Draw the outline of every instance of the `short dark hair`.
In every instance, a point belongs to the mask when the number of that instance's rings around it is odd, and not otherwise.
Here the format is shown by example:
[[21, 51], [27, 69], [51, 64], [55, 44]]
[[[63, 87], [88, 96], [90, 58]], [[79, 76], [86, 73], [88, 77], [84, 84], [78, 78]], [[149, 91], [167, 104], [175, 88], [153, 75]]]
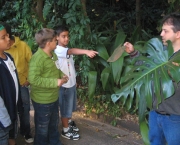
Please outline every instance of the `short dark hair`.
[[0, 24], [3, 25], [6, 30], [6, 31], [9, 35], [10, 39], [13, 39], [11, 28], [11, 26], [5, 22], [0, 21]]
[[68, 27], [67, 27], [64, 25], [58, 25], [54, 27], [54, 31], [55, 30], [57, 35], [61, 35], [59, 34], [65, 31], [69, 31]]
[[43, 49], [45, 47], [46, 43], [53, 40], [54, 37], [55, 39], [56, 35], [56, 34], [54, 30], [52, 29], [44, 28], [40, 30], [35, 34], [35, 40], [39, 46], [39, 47]]
[[174, 12], [176, 13], [172, 13], [170, 14], [165, 16], [162, 20], [162, 26], [164, 24], [168, 24], [173, 26], [173, 31], [175, 32], [180, 31], [180, 13]]

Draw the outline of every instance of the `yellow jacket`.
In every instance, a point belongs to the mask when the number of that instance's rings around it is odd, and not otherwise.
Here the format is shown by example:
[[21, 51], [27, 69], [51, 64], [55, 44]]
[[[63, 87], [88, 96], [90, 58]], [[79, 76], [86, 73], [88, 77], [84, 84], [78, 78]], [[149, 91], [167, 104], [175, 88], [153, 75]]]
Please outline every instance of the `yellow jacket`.
[[27, 81], [28, 74], [29, 62], [31, 58], [32, 54], [30, 47], [26, 44], [27, 43], [19, 39], [19, 37], [15, 37], [15, 43], [10, 47], [11, 48], [5, 51], [9, 53], [10, 54], [11, 54], [14, 59], [14, 60], [17, 70], [21, 86], [22, 85]]

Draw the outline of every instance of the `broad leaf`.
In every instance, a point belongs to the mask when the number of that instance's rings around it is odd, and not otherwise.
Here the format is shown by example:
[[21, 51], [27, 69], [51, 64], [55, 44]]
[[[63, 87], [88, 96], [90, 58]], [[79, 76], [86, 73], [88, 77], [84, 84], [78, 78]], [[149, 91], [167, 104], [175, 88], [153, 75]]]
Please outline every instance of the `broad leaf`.
[[[169, 43], [169, 47], [165, 50], [160, 40], [156, 38], [152, 38], [154, 39], [149, 40], [145, 46], [147, 50], [147, 55], [149, 56], [141, 56], [137, 58], [137, 61], [140, 61], [144, 63], [141, 65], [135, 65], [121, 80], [122, 84], [126, 84], [119, 90], [114, 94], [112, 96], [113, 101], [116, 102], [119, 98], [124, 96], [124, 92], [128, 92], [126, 93], [129, 94], [135, 89], [135, 91], [139, 91], [140, 90], [136, 90], [136, 86], [139, 85], [145, 85], [147, 90], [143, 95], [148, 99], [148, 98], [152, 96], [152, 93], [155, 93], [158, 99], [161, 101], [161, 97], [160, 99], [159, 95], [161, 92], [165, 98], [167, 98], [171, 96], [174, 92], [174, 87], [172, 81], [172, 79], [179, 83], [180, 77], [177, 72], [180, 72], [180, 68], [172, 63], [176, 62], [174, 63], [179, 63], [180, 61], [180, 52], [178, 52], [173, 56], [172, 57], [173, 52], [173, 48], [171, 47]], [[148, 90], [151, 90], [152, 84], [152, 83], [155, 84], [153, 88], [154, 92]]]
[[94, 95], [95, 91], [97, 76], [97, 72], [95, 71], [90, 71], [88, 74], [88, 94], [90, 101]]
[[101, 57], [99, 56], [95, 56], [97, 57], [93, 58], [97, 63], [103, 65], [105, 67], [109, 67], [110, 66], [108, 62]]
[[123, 44], [125, 40], [126, 36], [126, 35], [123, 30], [119, 30], [116, 36], [116, 37], [113, 48], [117, 48], [118, 46]]
[[[141, 134], [145, 145], [149, 145], [148, 133], [149, 127], [148, 129], [148, 124], [146, 119], [147, 109], [146, 99], [145, 97], [139, 98], [137, 97], [139, 109], [138, 110], [139, 118], [139, 122]], [[144, 91], [148, 91], [144, 88], [147, 86], [143, 85], [141, 88], [140, 92], [138, 92], [137, 91], [136, 96], [141, 96], [146, 92]]]
[[134, 99], [136, 99], [136, 105], [139, 110], [139, 119], [141, 131], [142, 136], [145, 144], [148, 144], [147, 135], [148, 129], [147, 124], [145, 124], [146, 120], [147, 108], [151, 109], [152, 105], [152, 96], [156, 97], [156, 98], [160, 104], [162, 100], [161, 95], [166, 99], [171, 96], [174, 92], [174, 83], [178, 83], [180, 80], [180, 74], [179, 76], [180, 69], [179, 65], [180, 61], [180, 50], [173, 55], [173, 50], [172, 46], [170, 42], [168, 42], [168, 47], [166, 48], [163, 46], [161, 40], [157, 38], [153, 38], [146, 43], [143, 50], [146, 50], [146, 56], [142, 55], [136, 58], [135, 57], [136, 62], [134, 66], [122, 77], [120, 82], [122, 87], [113, 94], [112, 93], [111, 97], [114, 103], [115, 102], [120, 99], [123, 104], [127, 106], [127, 109], [131, 109], [132, 104]]
[[108, 79], [109, 79], [110, 71], [111, 71], [109, 67], [108, 67], [104, 68], [104, 69], [101, 74], [101, 79], [103, 88], [105, 91], [105, 89], [107, 85]]
[[124, 61], [124, 56], [128, 55], [126, 54], [128, 53], [123, 53], [121, 57], [116, 60], [116, 61], [111, 63], [112, 72], [114, 80], [114, 81], [117, 85], [119, 83], [122, 70]]
[[105, 60], [107, 60], [109, 57], [109, 55], [106, 48], [103, 44], [98, 44], [96, 47], [97, 52], [98, 50], [98, 55], [101, 57]]

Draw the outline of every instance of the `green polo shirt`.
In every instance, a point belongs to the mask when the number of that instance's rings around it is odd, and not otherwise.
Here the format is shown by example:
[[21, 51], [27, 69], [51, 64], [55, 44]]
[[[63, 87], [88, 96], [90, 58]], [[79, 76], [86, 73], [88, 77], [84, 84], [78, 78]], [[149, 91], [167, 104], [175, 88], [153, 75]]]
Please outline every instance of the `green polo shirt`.
[[29, 66], [28, 80], [30, 83], [30, 93], [31, 99], [37, 103], [46, 104], [55, 102], [58, 98], [59, 88], [57, 85], [58, 83], [58, 79], [62, 77], [63, 73], [57, 68], [55, 63], [58, 59], [55, 53], [52, 52], [53, 56], [51, 59], [43, 50], [39, 48], [37, 52], [33, 55], [30, 61]]

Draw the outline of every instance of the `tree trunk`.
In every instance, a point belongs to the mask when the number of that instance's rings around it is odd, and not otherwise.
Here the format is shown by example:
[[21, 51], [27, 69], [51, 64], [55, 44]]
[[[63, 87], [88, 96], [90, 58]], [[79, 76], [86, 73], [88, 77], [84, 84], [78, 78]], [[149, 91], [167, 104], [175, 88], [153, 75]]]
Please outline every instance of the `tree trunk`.
[[[86, 7], [86, 0], [81, 0], [83, 12], [85, 17], [89, 17], [87, 16]], [[91, 32], [90, 26], [91, 25], [87, 24], [87, 33], [90, 34]]]
[[39, 21], [43, 22], [44, 25], [45, 23], [43, 16], [43, 6], [44, 0], [36, 0], [36, 4], [37, 2], [35, 9], [37, 16]]

